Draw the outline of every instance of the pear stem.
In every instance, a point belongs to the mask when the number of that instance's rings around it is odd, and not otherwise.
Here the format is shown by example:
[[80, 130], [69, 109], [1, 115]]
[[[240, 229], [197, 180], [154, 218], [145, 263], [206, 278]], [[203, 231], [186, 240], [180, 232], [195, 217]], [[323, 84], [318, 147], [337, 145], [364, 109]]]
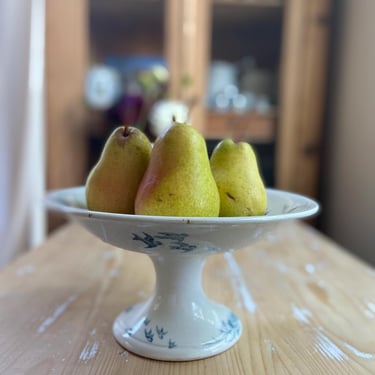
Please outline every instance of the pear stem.
[[129, 135], [129, 128], [128, 130], [129, 126], [128, 125], [124, 125], [124, 127], [123, 136], [126, 137]]

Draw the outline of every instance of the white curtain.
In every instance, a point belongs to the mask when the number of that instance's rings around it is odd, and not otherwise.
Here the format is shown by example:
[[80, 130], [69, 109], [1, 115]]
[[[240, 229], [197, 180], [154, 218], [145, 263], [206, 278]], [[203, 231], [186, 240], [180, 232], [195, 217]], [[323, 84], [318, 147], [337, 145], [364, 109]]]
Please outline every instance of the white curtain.
[[45, 212], [43, 204], [45, 172], [44, 141], [44, 52], [45, 24], [45, 8], [44, 0], [0, 0], [0, 267], [4, 266], [21, 253], [36, 246], [45, 238]]

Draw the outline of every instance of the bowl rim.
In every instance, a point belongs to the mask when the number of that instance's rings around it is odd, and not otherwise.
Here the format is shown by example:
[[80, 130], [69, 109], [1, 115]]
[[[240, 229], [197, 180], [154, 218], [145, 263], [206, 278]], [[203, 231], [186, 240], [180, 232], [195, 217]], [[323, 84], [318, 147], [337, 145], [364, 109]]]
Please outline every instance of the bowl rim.
[[66, 188], [51, 190], [46, 193], [45, 199], [45, 203], [48, 210], [62, 213], [69, 216], [76, 216], [102, 220], [143, 222], [154, 223], [178, 223], [208, 225], [258, 223], [274, 222], [275, 221], [310, 218], [318, 214], [320, 210], [320, 205], [316, 200], [300, 194], [273, 188], [266, 188], [268, 197], [273, 196], [279, 197], [285, 199], [291, 199], [299, 205], [295, 208], [303, 208], [299, 211], [276, 214], [259, 216], [231, 217], [194, 217], [156, 216], [127, 214], [113, 213], [94, 211], [68, 204], [62, 200], [64, 195], [67, 199], [70, 194], [79, 192], [84, 193], [85, 186], [74, 186]]

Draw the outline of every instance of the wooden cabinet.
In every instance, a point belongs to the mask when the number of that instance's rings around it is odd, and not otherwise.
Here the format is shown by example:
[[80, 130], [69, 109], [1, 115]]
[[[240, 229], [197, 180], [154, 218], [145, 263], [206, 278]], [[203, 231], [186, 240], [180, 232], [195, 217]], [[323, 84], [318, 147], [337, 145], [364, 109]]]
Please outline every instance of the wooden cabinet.
[[[112, 0], [105, 2], [97, 0], [81, 0], [57, 6], [54, 2], [47, 2], [47, 113], [49, 152], [49, 188], [82, 183], [83, 165], [88, 155], [74, 153], [75, 163], [71, 163], [71, 169], [67, 171], [66, 164], [72, 148], [77, 149], [82, 142], [82, 125], [77, 124], [77, 118], [72, 115], [72, 102], [76, 102], [76, 107], [84, 108], [83, 101], [77, 94], [77, 87], [82, 87], [83, 77], [82, 63], [89, 64], [88, 56], [108, 52], [103, 49], [121, 52], [125, 50], [140, 53], [160, 54], [165, 56], [170, 74], [170, 95], [174, 98], [195, 102], [192, 112], [192, 122], [208, 138], [221, 138], [225, 136], [263, 143], [273, 143], [276, 149], [275, 166], [275, 187], [302, 193], [316, 197], [318, 191], [327, 51], [329, 31], [330, 0], [303, 1], [299, 0], [190, 0], [128, 1]], [[213, 53], [219, 50], [234, 54], [247, 42], [263, 53], [278, 74], [277, 104], [273, 110], [265, 115], [250, 113], [241, 114], [215, 112], [206, 108], [205, 97], [209, 65]], [[106, 13], [111, 22], [104, 27], [108, 35], [94, 47], [88, 33], [93, 11]], [[264, 41], [254, 33], [247, 41], [241, 33], [241, 27], [249, 27], [254, 24], [268, 31], [268, 23], [276, 26], [278, 38], [267, 39], [267, 33], [263, 31]], [[222, 24], [228, 29], [237, 29], [241, 38], [231, 38], [231, 33], [219, 32]], [[189, 86], [182, 89], [181, 79], [186, 76], [194, 78]], [[143, 23], [137, 21], [136, 17], [142, 15]], [[73, 18], [72, 8], [79, 11]], [[100, 25], [100, 16], [95, 21]], [[73, 41], [76, 48], [70, 48]], [[64, 95], [60, 96], [62, 86]]]
[[[233, 126], [231, 130], [224, 124], [228, 121], [236, 121], [231, 115], [208, 115], [209, 119], [217, 122], [206, 121], [204, 106], [204, 92], [209, 54], [205, 51], [211, 51], [210, 38], [206, 35], [211, 35], [213, 20], [213, 7], [217, 4], [223, 4], [241, 8], [237, 15], [237, 22], [244, 22], [244, 16], [238, 16], [251, 10], [254, 15], [248, 22], [261, 22], [272, 17], [277, 21], [277, 13], [281, 12], [282, 20], [280, 41], [279, 81], [277, 115], [270, 119], [269, 115], [263, 117], [255, 116], [251, 119], [245, 116], [238, 115], [237, 122], [249, 122], [246, 135], [250, 141], [259, 141], [260, 132], [264, 130], [262, 142], [274, 138], [276, 147], [275, 170], [276, 187], [297, 192], [317, 198], [320, 172], [320, 151], [322, 139], [323, 114], [330, 12], [330, 0], [303, 1], [297, 0], [275, 1], [209, 1], [195, 2], [195, 11], [190, 13], [185, 10], [183, 1], [178, 2], [174, 13], [168, 16], [165, 22], [177, 22], [174, 18], [178, 13], [179, 25], [196, 23], [196, 34], [183, 34], [178, 38], [169, 40], [168, 50], [173, 52], [168, 55], [172, 71], [188, 74], [194, 77], [198, 81], [190, 94], [199, 98], [195, 114], [194, 122], [204, 133], [237, 137], [243, 134], [243, 127], [236, 133]], [[196, 58], [185, 61], [185, 67], [180, 64], [182, 54]], [[192, 21], [193, 14], [201, 15]], [[236, 25], [236, 19], [232, 18], [234, 28]], [[204, 30], [201, 35], [197, 30]], [[229, 11], [226, 16], [230, 17]]]

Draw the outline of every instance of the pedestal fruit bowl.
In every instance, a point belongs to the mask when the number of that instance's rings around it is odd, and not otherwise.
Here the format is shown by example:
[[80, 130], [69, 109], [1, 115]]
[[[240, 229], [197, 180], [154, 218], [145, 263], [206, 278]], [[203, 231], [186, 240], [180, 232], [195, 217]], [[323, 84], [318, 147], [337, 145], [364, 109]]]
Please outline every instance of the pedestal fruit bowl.
[[145, 357], [162, 360], [183, 361], [209, 357], [221, 353], [234, 345], [241, 336], [242, 326], [237, 316], [227, 307], [210, 300], [203, 291], [201, 281], [202, 272], [206, 257], [212, 254], [234, 250], [247, 246], [272, 231], [278, 223], [284, 220], [307, 218], [317, 213], [319, 207], [316, 202], [304, 196], [273, 189], [267, 189], [268, 201], [268, 210], [265, 216], [213, 218], [142, 216], [89, 211], [86, 207], [84, 186], [49, 192], [46, 199], [48, 208], [66, 215], [79, 223], [96, 236], [108, 243], [120, 248], [146, 254], [151, 258], [156, 272], [156, 283], [153, 294], [148, 300], [133, 306], [124, 306], [125, 310], [114, 320], [113, 333], [117, 341], [128, 350]]

